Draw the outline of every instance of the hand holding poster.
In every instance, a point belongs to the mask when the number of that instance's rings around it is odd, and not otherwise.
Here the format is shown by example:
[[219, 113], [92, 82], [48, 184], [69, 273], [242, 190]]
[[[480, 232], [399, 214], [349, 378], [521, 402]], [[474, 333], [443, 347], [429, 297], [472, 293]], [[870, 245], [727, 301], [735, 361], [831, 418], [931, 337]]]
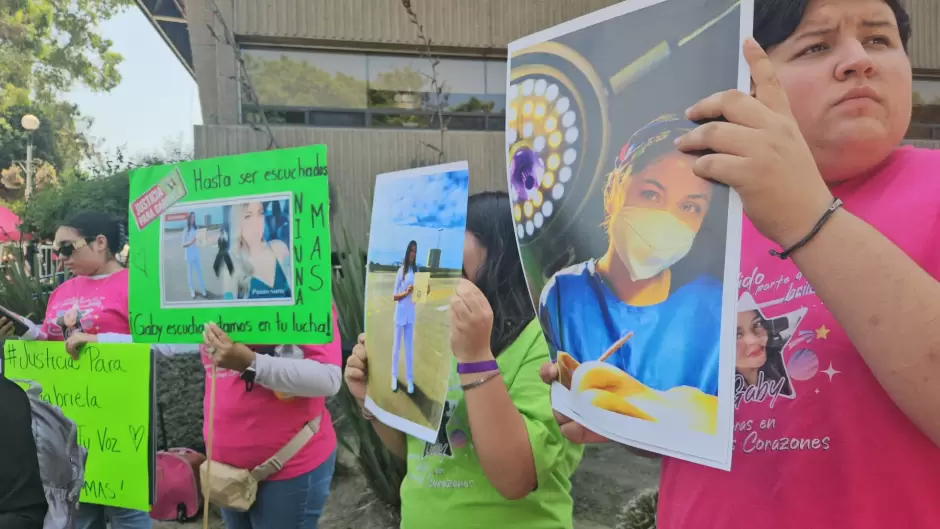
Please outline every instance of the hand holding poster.
[[561, 376], [552, 389], [554, 408], [596, 432], [643, 449], [729, 470], [732, 450], [735, 304], [742, 212], [738, 197], [726, 187], [699, 178], [691, 170], [695, 157], [677, 152], [672, 141], [697, 125], [682, 118], [683, 110], [712, 93], [735, 88], [748, 91], [750, 77], [739, 50], [744, 37], [751, 33], [753, 1], [630, 0], [511, 43], [507, 103], [508, 181], [520, 250], [531, 295]]
[[462, 274], [469, 178], [467, 162], [455, 163], [377, 175], [369, 240], [365, 317], [368, 355], [368, 387], [365, 407], [384, 423], [428, 442], [436, 441], [446, 402], [448, 378], [454, 362], [450, 346], [450, 323], [449, 304]]
[[61, 409], [64, 415], [76, 423], [78, 430], [78, 442], [88, 450], [84, 485], [81, 496], [82, 502], [148, 511], [151, 503], [151, 472], [154, 449], [151, 430], [152, 376], [152, 361], [149, 345], [119, 344], [88, 344], [82, 351], [78, 360], [74, 360], [66, 353], [64, 342], [31, 342], [8, 340], [3, 345], [3, 376], [24, 385], [37, 382], [42, 388], [42, 400]]
[[236, 341], [259, 344], [318, 344], [332, 341], [331, 291], [330, 287], [331, 255], [326, 146], [309, 146], [187, 162], [172, 166], [157, 166], [131, 171], [131, 213], [137, 220], [130, 234], [130, 310], [131, 328], [135, 341], [150, 343], [202, 343], [203, 324], [212, 320]]

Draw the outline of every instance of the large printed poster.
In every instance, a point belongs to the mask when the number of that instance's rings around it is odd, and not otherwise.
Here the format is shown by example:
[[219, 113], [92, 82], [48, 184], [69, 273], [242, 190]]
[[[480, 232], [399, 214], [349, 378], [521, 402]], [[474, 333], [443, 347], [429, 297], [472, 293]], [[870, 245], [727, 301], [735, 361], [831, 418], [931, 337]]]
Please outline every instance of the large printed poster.
[[137, 343], [202, 343], [203, 324], [212, 320], [237, 341], [252, 344], [316, 344], [332, 342], [331, 279], [327, 152], [321, 145], [245, 154], [139, 169], [130, 173], [130, 223], [130, 301], [131, 331]]
[[369, 239], [365, 322], [368, 356], [369, 378], [366, 408], [384, 423], [430, 443], [435, 442], [446, 405], [448, 379], [455, 362], [450, 347], [450, 300], [462, 275], [469, 182], [468, 162], [457, 162], [448, 164], [381, 174], [376, 179]]
[[684, 119], [684, 110], [703, 97], [727, 89], [749, 90], [749, 73], [739, 49], [751, 30], [754, 2], [726, 0], [630, 0], [511, 43], [507, 103], [508, 182], [519, 246], [532, 299], [561, 375], [552, 390], [554, 407], [595, 431], [625, 444], [718, 468], [731, 468], [736, 301], [742, 210], [737, 196], [728, 188], [699, 178], [691, 170], [695, 157], [677, 152], [672, 141], [697, 125]]

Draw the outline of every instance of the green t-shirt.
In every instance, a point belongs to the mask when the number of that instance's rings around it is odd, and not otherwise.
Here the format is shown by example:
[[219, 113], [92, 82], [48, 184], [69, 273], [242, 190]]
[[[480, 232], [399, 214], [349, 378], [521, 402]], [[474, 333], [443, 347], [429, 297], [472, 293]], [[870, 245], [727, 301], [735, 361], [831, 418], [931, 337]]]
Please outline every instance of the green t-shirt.
[[511, 398], [524, 419], [532, 449], [537, 475], [537, 489], [521, 500], [510, 501], [502, 497], [485, 476], [474, 449], [466, 408], [456, 370], [451, 373], [443, 419], [437, 443], [431, 444], [409, 436], [407, 440], [407, 474], [401, 487], [402, 511], [401, 529], [469, 529], [473, 528], [554, 529], [572, 529], [572, 503], [570, 478], [580, 461], [583, 448], [564, 439], [553, 417], [549, 388], [539, 378], [538, 367], [549, 359], [548, 349], [537, 320], [533, 320], [516, 340], [499, 355], [497, 362]]

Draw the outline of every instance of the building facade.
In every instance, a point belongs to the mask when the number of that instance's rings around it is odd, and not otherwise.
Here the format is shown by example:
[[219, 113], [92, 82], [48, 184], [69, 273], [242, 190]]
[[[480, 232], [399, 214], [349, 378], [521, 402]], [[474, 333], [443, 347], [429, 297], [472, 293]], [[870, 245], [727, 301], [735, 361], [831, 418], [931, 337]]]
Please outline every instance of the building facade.
[[[417, 0], [410, 2], [438, 61], [435, 77], [447, 85], [446, 94], [436, 94], [430, 81], [431, 62], [419, 54], [425, 47], [401, 0], [136, 0], [198, 82], [204, 124], [195, 129], [195, 153], [200, 158], [262, 150], [274, 144], [283, 147], [322, 143], [328, 145], [330, 175], [340, 199], [339, 220], [355, 235], [367, 233], [374, 174], [436, 163], [439, 156], [431, 146], [443, 146], [447, 161], [469, 160], [471, 173], [471, 192], [505, 188], [505, 159], [504, 155], [506, 48], [509, 41], [613, 4], [618, 0]], [[936, 0], [905, 0], [915, 27], [910, 51], [915, 70], [913, 119], [907, 142], [940, 149], [940, 3]], [[447, 132], [440, 135], [437, 116], [429, 110], [442, 101]]]

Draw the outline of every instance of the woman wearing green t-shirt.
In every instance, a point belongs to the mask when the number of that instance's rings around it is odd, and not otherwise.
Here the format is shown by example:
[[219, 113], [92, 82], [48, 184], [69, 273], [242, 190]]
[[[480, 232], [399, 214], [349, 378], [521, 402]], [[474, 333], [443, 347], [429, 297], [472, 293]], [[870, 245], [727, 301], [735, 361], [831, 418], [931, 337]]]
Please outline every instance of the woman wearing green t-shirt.
[[[452, 375], [437, 443], [426, 443], [383, 425], [367, 412], [362, 411], [390, 451], [407, 462], [407, 473], [401, 488], [402, 529], [477, 528], [512, 527], [516, 529], [571, 529], [572, 521], [571, 475], [580, 461], [582, 449], [564, 439], [553, 417], [550, 398], [538, 376], [538, 366], [550, 357], [530, 301], [515, 241], [509, 198], [505, 193], [480, 193], [469, 198], [463, 275], [451, 304], [451, 347], [458, 364]], [[362, 406], [366, 394], [367, 374], [365, 335], [361, 335], [345, 370], [345, 380]]]

